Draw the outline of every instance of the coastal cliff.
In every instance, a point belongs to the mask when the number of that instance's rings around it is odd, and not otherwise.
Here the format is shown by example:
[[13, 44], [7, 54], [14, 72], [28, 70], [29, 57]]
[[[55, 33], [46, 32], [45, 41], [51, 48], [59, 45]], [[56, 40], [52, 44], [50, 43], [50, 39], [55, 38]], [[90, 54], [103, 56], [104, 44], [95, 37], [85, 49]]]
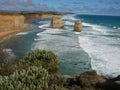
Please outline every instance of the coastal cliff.
[[59, 14], [59, 15], [63, 13], [48, 12], [0, 12], [0, 39], [1, 39], [0, 41], [5, 38], [5, 37], [18, 32], [22, 31], [27, 29], [31, 23], [37, 20], [44, 18], [50, 18], [54, 17], [54, 16]]
[[24, 22], [25, 17], [22, 15], [0, 15], [0, 32], [11, 31], [12, 29], [12, 31], [24, 29], [26, 25]]
[[23, 15], [15, 14], [1, 14], [0, 17], [0, 39], [2, 39], [7, 36], [14, 33], [27, 29], [28, 25], [29, 24], [26, 24], [24, 20], [25, 20], [25, 17]]

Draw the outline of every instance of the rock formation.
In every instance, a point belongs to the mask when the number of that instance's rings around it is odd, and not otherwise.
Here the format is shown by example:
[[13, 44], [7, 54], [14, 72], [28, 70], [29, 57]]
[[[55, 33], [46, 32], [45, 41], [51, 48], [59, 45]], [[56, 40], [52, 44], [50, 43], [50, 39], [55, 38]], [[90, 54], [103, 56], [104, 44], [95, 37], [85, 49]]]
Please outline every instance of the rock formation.
[[54, 16], [56, 17], [52, 17], [54, 18], [52, 19], [50, 27], [53, 28], [63, 28], [64, 27], [61, 16]]
[[81, 32], [82, 30], [82, 22], [80, 21], [76, 21], [74, 27], [74, 31]]
[[119, 76], [116, 78], [112, 79], [108, 79], [102, 76], [98, 75], [97, 74], [94, 70], [92, 71], [88, 71], [81, 74], [77, 75], [73, 77], [68, 78], [67, 82], [65, 86], [66, 88], [67, 86], [68, 90], [120, 90], [120, 76]]

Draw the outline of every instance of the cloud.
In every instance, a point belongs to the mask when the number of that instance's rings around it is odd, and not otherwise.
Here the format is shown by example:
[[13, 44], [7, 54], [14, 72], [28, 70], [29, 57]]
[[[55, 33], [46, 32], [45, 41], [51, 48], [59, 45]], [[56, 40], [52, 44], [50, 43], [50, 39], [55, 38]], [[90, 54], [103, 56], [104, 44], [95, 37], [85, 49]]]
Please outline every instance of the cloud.
[[110, 14], [108, 13], [113, 14], [111, 13], [115, 14], [119, 14], [120, 16], [120, 1], [118, 0], [91, 0], [93, 1], [89, 0], [50, 0], [52, 1], [48, 0], [38, 0], [40, 1], [36, 0], [0, 0], [0, 9], [2, 10], [6, 10], [23, 11], [34, 11], [32, 10], [41, 11], [53, 11], [70, 12], [76, 13], [87, 14]]
[[85, 1], [81, 0], [75, 0], [77, 1], [74, 0], [72, 3], [70, 0], [70, 3], [67, 3], [65, 2], [58, 7], [57, 10], [60, 11], [58, 10], [63, 11], [72, 12], [82, 14], [105, 14], [116, 15], [120, 15], [120, 1], [116, 0], [93, 0], [92, 4], [91, 1], [92, 0], [83, 0]]
[[49, 10], [47, 6], [48, 5], [43, 4], [45, 5], [37, 4], [35, 4], [31, 1], [33, 0], [22, 0], [24, 1], [18, 0], [5, 0], [4, 2], [0, 2], [0, 10], [6, 10], [19, 11], [34, 11], [32, 10], [39, 11], [45, 11]]

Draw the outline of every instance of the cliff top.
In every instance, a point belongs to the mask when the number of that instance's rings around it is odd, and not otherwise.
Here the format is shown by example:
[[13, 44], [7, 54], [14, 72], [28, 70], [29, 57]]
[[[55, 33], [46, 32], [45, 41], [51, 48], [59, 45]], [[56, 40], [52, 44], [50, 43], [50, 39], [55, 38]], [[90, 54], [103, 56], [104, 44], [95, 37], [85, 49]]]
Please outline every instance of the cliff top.
[[50, 11], [46, 12], [38, 11], [0, 11], [0, 14], [3, 15], [15, 15], [24, 14], [22, 15], [29, 14], [47, 14], [60, 15], [69, 14], [71, 13], [59, 12], [54, 12]]

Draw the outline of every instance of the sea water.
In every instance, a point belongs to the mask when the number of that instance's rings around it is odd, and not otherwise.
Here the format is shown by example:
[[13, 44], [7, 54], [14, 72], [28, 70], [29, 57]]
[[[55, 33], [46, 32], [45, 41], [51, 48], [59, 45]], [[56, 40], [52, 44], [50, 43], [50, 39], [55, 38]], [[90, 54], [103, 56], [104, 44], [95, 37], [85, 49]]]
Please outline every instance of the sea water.
[[78, 15], [74, 17], [83, 21], [83, 26], [84, 26], [82, 34], [81, 32], [78, 38], [79, 38], [79, 40], [80, 46], [88, 53], [91, 58], [91, 63], [92, 69], [94, 69], [96, 70], [98, 74], [103, 75], [109, 77], [115, 77], [119, 75], [120, 75], [120, 42], [120, 17], [118, 16], [104, 16], [86, 15]]
[[[65, 25], [65, 29], [53, 29], [49, 28], [50, 22], [50, 20], [39, 20], [33, 23], [31, 27], [28, 31], [19, 33], [6, 40], [3, 44], [3, 48], [11, 49], [17, 57], [21, 58], [27, 51], [36, 49], [37, 48], [41, 49], [50, 50], [57, 54], [60, 61], [61, 62], [60, 67], [60, 72], [63, 74], [67, 74], [72, 75], [91, 70], [92, 69], [96, 70], [98, 74], [103, 75], [109, 77], [115, 77], [119, 75], [120, 75], [120, 47], [120, 17], [118, 16], [106, 16], [86, 15], [66, 15], [63, 17], [63, 21]], [[83, 24], [83, 31], [81, 32], [74, 32], [73, 29], [74, 24], [76, 20], [81, 20]]]

